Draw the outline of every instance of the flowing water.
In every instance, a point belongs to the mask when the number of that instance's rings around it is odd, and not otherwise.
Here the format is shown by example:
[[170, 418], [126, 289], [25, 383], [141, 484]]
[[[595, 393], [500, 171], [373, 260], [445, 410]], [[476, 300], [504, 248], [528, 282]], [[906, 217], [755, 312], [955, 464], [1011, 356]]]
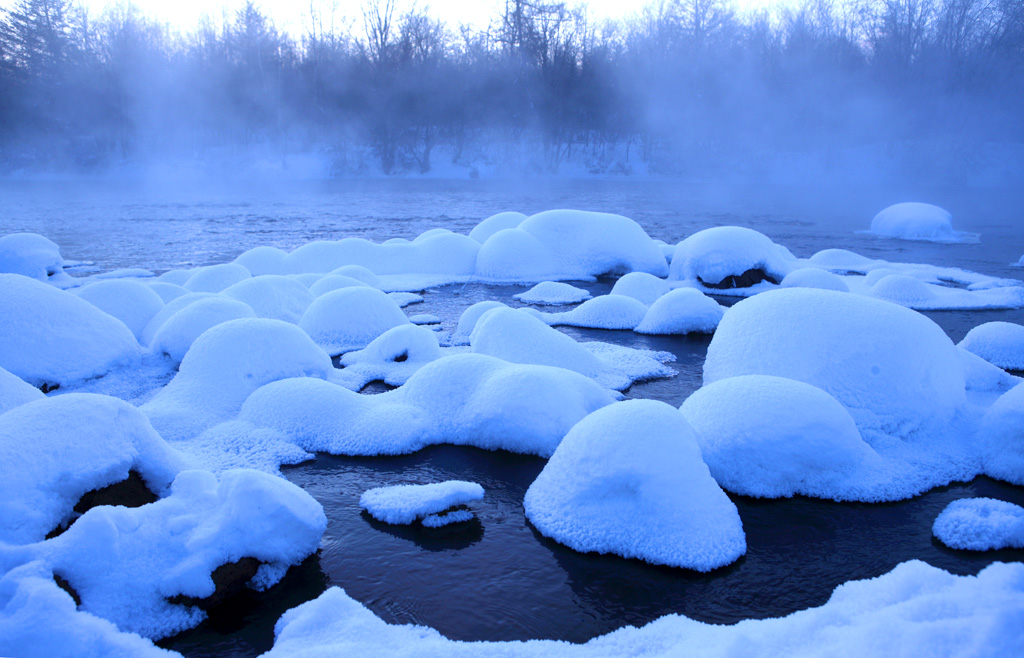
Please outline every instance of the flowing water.
[[[734, 496], [747, 537], [748, 553], [736, 563], [707, 575], [609, 556], [577, 553], [539, 535], [523, 517], [522, 496], [545, 463], [541, 458], [461, 447], [435, 446], [407, 456], [382, 458], [321, 457], [283, 471], [324, 505], [330, 522], [319, 553], [289, 572], [284, 581], [264, 594], [249, 593], [214, 613], [202, 626], [160, 643], [190, 656], [251, 656], [272, 646], [274, 621], [286, 610], [337, 584], [388, 622], [427, 624], [451, 638], [469, 640], [553, 638], [579, 642], [626, 625], [639, 625], [671, 612], [718, 624], [781, 615], [824, 603], [838, 583], [883, 574], [903, 560], [920, 559], [958, 574], [975, 573], [994, 560], [1024, 560], [1024, 551], [971, 552], [949, 550], [931, 537], [931, 522], [950, 500], [984, 495], [1024, 505], [1024, 489], [983, 478], [934, 490], [907, 502], [884, 504], [842, 504], [803, 498], [761, 500]], [[638, 221], [653, 237], [674, 243], [696, 230], [726, 223], [754, 227], [803, 258], [828, 247], [846, 248], [873, 258], [959, 267], [999, 277], [1024, 277], [1024, 271], [1008, 266], [1024, 253], [1024, 230], [1020, 226], [1021, 193], [1014, 190], [827, 190], [805, 188], [731, 189], [678, 181], [527, 181], [509, 185], [485, 181], [384, 181], [295, 183], [279, 186], [189, 189], [51, 182], [0, 184], [0, 235], [18, 231], [40, 232], [60, 244], [65, 258], [94, 261], [100, 269], [140, 267], [156, 271], [223, 262], [258, 244], [291, 249], [315, 239], [412, 237], [435, 226], [467, 233], [480, 219], [505, 209], [530, 213], [561, 206], [621, 213]], [[378, 485], [465, 479], [484, 485], [486, 498], [473, 506], [475, 521], [435, 530], [380, 524], [358, 509], [359, 494]], [[710, 337], [646, 337], [634, 333], [562, 328], [577, 340], [600, 340], [675, 353], [677, 377], [633, 385], [627, 396], [659, 399], [677, 406], [701, 384], [701, 368]], [[981, 233], [981, 244], [944, 245], [881, 239], [857, 233], [881, 207], [903, 200], [927, 200], [952, 210], [956, 229]], [[526, 288], [474, 284], [426, 290], [423, 303], [407, 310], [441, 316], [445, 329], [453, 329], [462, 310], [476, 301], [493, 298], [517, 306], [510, 296]], [[996, 320], [1024, 323], [1023, 310], [928, 313], [957, 342], [976, 324]], [[583, 284], [595, 294], [609, 291], [612, 281]]]

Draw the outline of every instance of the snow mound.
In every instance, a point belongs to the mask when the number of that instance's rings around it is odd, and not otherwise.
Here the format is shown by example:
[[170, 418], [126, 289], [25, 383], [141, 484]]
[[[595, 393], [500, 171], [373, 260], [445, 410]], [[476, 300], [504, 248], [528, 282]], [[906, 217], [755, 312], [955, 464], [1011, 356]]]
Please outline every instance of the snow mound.
[[179, 285], [156, 280], [152, 280], [144, 282], [148, 287], [158, 294], [165, 304], [177, 298], [190, 293], [187, 289]]
[[713, 299], [692, 288], [678, 288], [667, 293], [655, 300], [634, 330], [642, 334], [668, 334], [713, 333], [725, 312], [724, 308]]
[[377, 244], [361, 238], [347, 238], [337, 241], [315, 241], [299, 247], [286, 257], [285, 266], [290, 273], [335, 273], [352, 276], [338, 269], [347, 265], [355, 265], [363, 267], [377, 275], [408, 274], [438, 274], [468, 276], [473, 274], [480, 244], [466, 236], [456, 234], [446, 230], [425, 232], [412, 241], [402, 241]]
[[281, 478], [251, 470], [227, 471], [218, 478], [209, 472], [192, 470], [180, 473], [171, 486], [170, 495], [154, 503], [135, 508], [103, 505], [87, 512], [61, 536], [33, 546], [28, 550], [59, 573], [81, 597], [81, 610], [114, 622], [120, 629], [157, 640], [198, 624], [206, 616], [198, 609], [168, 602], [177, 595], [202, 599], [213, 594], [216, 587], [210, 574], [219, 566], [252, 557], [263, 564], [249, 585], [263, 590], [282, 578], [288, 566], [299, 562], [317, 550], [327, 522], [321, 505], [303, 490]]
[[923, 315], [897, 305], [859, 295], [807, 288], [788, 288], [768, 292], [743, 300], [727, 310], [708, 348], [703, 371], [705, 385], [740, 375], [774, 375], [809, 383], [832, 395], [850, 412], [862, 433], [873, 432], [904, 438], [931, 430], [945, 430], [966, 401], [964, 373], [957, 349], [939, 326]]
[[164, 323], [187, 306], [201, 300], [215, 297], [215, 293], [193, 293], [189, 292], [167, 302], [151, 319], [148, 323], [142, 334], [140, 342], [144, 345], [151, 345], [157, 333]]
[[502, 212], [491, 216], [483, 220], [473, 228], [469, 234], [470, 238], [481, 244], [485, 243], [489, 238], [500, 230], [516, 228], [525, 220], [527, 219], [527, 215], [519, 212]]
[[568, 336], [550, 327], [541, 320], [524, 310], [497, 307], [484, 313], [476, 323], [470, 339], [472, 352], [496, 357], [512, 363], [544, 365], [568, 369], [593, 379], [603, 386], [615, 390], [624, 390], [636, 380], [670, 376], [676, 373], [662, 364], [675, 358], [671, 354], [653, 352], [594, 342], [580, 344]]
[[916, 202], [906, 202], [889, 206], [878, 213], [872, 220], [869, 233], [884, 237], [912, 240], [953, 243], [958, 242], [978, 242], [978, 234], [954, 231], [951, 222], [951, 214], [938, 206]]
[[389, 329], [409, 322], [404, 312], [387, 294], [371, 287], [346, 287], [326, 293], [314, 300], [298, 324], [323, 350], [332, 355], [366, 347], [369, 343]]
[[0, 274], [0, 366], [33, 385], [54, 384], [62, 385], [104, 375], [111, 370], [137, 362], [142, 352], [133, 334], [124, 323], [74, 295], [27, 277], [15, 274]]
[[298, 323], [314, 299], [309, 289], [296, 280], [280, 275], [260, 275], [240, 281], [224, 289], [221, 294], [247, 304], [254, 312], [257, 317], [274, 319], [294, 323]]
[[0, 416], [0, 542], [23, 543], [40, 541], [61, 523], [71, 518], [73, 508], [84, 493], [125, 480], [134, 469], [154, 493], [162, 494], [173, 478], [186, 464], [185, 459], [158, 436], [144, 415], [129, 404], [107, 396], [71, 393], [22, 404]]
[[478, 277], [484, 280], [500, 282], [517, 282], [542, 281], [552, 278], [580, 278], [562, 274], [554, 253], [533, 234], [518, 228], [509, 228], [497, 232], [481, 245], [478, 254], [475, 272]]
[[772, 498], [803, 495], [840, 500], [878, 501], [882, 498], [872, 483], [879, 472], [885, 470], [882, 460], [863, 440], [851, 416], [839, 402], [819, 388], [794, 380], [762, 375], [748, 375], [719, 380], [696, 391], [681, 406], [682, 413], [696, 431], [703, 457], [716, 481], [727, 490], [743, 495]]
[[363, 493], [360, 499], [360, 506], [376, 519], [389, 524], [409, 524], [428, 515], [435, 515], [450, 508], [479, 500], [484, 497], [484, 488], [477, 483], [456, 480], [420, 485], [398, 485], [370, 489]]
[[723, 658], [737, 654], [797, 658], [840, 655], [943, 656], [963, 655], [1008, 656], [1020, 652], [1019, 620], [1024, 611], [1024, 564], [993, 563], [975, 576], [957, 576], [919, 561], [902, 563], [880, 577], [841, 584], [823, 606], [799, 611], [786, 617], [743, 621], [734, 625], [705, 624], [679, 615], [668, 615], [641, 628], [627, 627], [578, 645], [555, 641], [507, 642], [456, 642], [422, 626], [387, 624], [337, 586], [284, 614], [276, 626], [275, 646], [264, 658], [279, 658], [344, 655], [386, 655], [398, 658], [467, 658], [471, 656], [498, 655], [509, 658], [609, 658], [627, 655], [661, 658], [678, 657], [685, 646], [708, 658]]
[[254, 276], [285, 273], [285, 266], [286, 252], [274, 247], [266, 246], [259, 246], [242, 253], [233, 262], [244, 267]]
[[380, 288], [380, 281], [378, 276], [368, 268], [361, 265], [349, 264], [337, 268], [329, 274], [349, 277], [363, 282], [367, 285], [376, 288]]
[[318, 297], [328, 292], [339, 289], [348, 287], [369, 286], [365, 281], [349, 276], [334, 274], [329, 274], [320, 278], [309, 287], [309, 291], [314, 297]]
[[541, 318], [550, 325], [561, 325], [614, 330], [632, 330], [641, 323], [648, 311], [647, 307], [639, 301], [631, 297], [615, 294], [608, 294], [593, 298], [568, 311], [557, 313], [540, 313]]
[[180, 363], [196, 339], [210, 328], [231, 320], [257, 317], [252, 308], [238, 300], [218, 295], [206, 298], [198, 299], [187, 305], [161, 323], [150, 344], [151, 350], [169, 355], [176, 363]]
[[193, 273], [182, 285], [187, 289], [193, 292], [219, 292], [245, 279], [251, 278], [252, 274], [244, 267], [235, 263], [226, 263], [198, 268]]
[[931, 285], [913, 277], [901, 274], [888, 274], [875, 282], [870, 289], [871, 295], [883, 300], [909, 307], [914, 307], [926, 305], [936, 300], [937, 294]]
[[630, 272], [619, 278], [614, 285], [610, 293], [634, 298], [648, 307], [659, 298], [670, 291], [671, 287], [665, 280], [645, 272]]
[[545, 366], [517, 365], [479, 354], [459, 354], [442, 358], [421, 368], [400, 388], [377, 395], [360, 395], [335, 384], [308, 378], [274, 382], [254, 392], [244, 404], [238, 420], [278, 431], [306, 451], [350, 455], [387, 455], [412, 453], [428, 445], [443, 443], [549, 456], [568, 430], [591, 411], [614, 402], [614, 394], [591, 380], [575, 372]]
[[329, 357], [300, 329], [294, 325], [277, 320], [248, 318], [228, 321], [207, 330], [193, 343], [183, 359], [174, 379], [141, 408], [149, 417], [160, 434], [171, 441], [193, 438], [208, 427], [233, 415], [251, 393], [264, 384], [289, 377], [312, 377], [325, 378], [334, 370]]
[[0, 414], [27, 403], [42, 399], [45, 397], [41, 391], [4, 369], [0, 367]]
[[180, 658], [181, 654], [158, 648], [149, 641], [136, 634], [122, 632], [111, 622], [78, 609], [72, 597], [55, 583], [51, 570], [41, 561], [34, 561], [13, 569], [0, 578], [0, 655], [15, 656], [22, 658], [51, 658], [62, 656], [85, 658]]
[[59, 246], [43, 236], [33, 233], [15, 233], [0, 237], [0, 273], [18, 274], [44, 282], [57, 275], [63, 278], [64, 261], [61, 255]]
[[405, 324], [390, 329], [376, 338], [364, 349], [345, 353], [340, 360], [344, 369], [334, 376], [334, 381], [354, 390], [359, 390], [369, 382], [381, 381], [394, 386], [401, 386], [421, 367], [442, 357], [442, 352], [435, 332], [413, 324]]
[[1024, 384], [1018, 384], [999, 398], [986, 412], [979, 425], [975, 441], [981, 446], [983, 456], [984, 472], [989, 476], [1018, 485], [1024, 486]]
[[138, 280], [128, 279], [112, 279], [99, 281], [74, 289], [72, 293], [121, 321], [130, 329], [135, 337], [140, 340], [145, 328], [154, 315], [162, 309], [165, 305], [159, 294]]
[[537, 284], [527, 291], [513, 295], [514, 298], [526, 303], [542, 305], [562, 305], [578, 303], [592, 298], [589, 291], [565, 283], [546, 281]]
[[765, 287], [758, 284], [764, 281], [776, 284], [782, 281], [789, 272], [798, 267], [796, 259], [786, 248], [776, 244], [768, 237], [752, 229], [734, 226], [722, 226], [702, 230], [690, 236], [678, 244], [673, 255], [669, 278], [678, 281], [692, 281], [707, 288], [726, 290], [757, 286], [758, 290]]
[[958, 346], [1001, 368], [1012, 370], [1024, 370], [1024, 326], [1012, 323], [996, 321], [982, 324], [972, 328]]
[[470, 338], [478, 320], [487, 312], [493, 309], [502, 307], [507, 308], [509, 307], [501, 302], [493, 300], [487, 300], [475, 303], [465, 309], [461, 315], [456, 328], [449, 338], [450, 345], [468, 345], [470, 342]]
[[811, 267], [805, 267], [793, 270], [786, 275], [780, 283], [781, 287], [795, 287], [814, 288], [846, 292], [850, 291], [849, 285], [844, 281], [842, 277], [822, 269]]
[[933, 534], [944, 544], [955, 549], [982, 551], [1009, 548], [1024, 548], [1024, 508], [1008, 502], [989, 498], [973, 498], [953, 501], [939, 514], [933, 525]]
[[573, 426], [524, 497], [525, 516], [543, 534], [580, 552], [612, 553], [655, 563], [707, 571], [732, 563], [746, 552], [745, 534], [736, 508], [715, 482], [701, 458], [695, 432], [676, 409], [659, 401], [629, 400], [600, 409]]

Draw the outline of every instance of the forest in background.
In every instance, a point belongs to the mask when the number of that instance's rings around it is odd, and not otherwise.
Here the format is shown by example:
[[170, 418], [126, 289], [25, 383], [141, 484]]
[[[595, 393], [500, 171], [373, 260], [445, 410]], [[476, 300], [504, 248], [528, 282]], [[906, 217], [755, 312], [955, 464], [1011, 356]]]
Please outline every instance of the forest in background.
[[264, 159], [276, 168], [309, 156], [329, 175], [454, 175], [563, 173], [695, 175], [811, 167], [844, 169], [884, 161], [922, 175], [960, 176], [988, 153], [1019, 159], [1024, 139], [1024, 5], [1020, 0], [803, 0], [795, 7], [741, 15], [728, 0], [655, 0], [624, 21], [592, 21], [584, 6], [537, 0], [509, 0], [486, 28], [450, 27], [428, 10], [384, 0], [365, 1], [354, 20], [312, 1], [301, 36], [284, 33], [251, 1], [222, 21], [203, 20], [195, 31], [181, 33], [155, 21], [129, 2], [116, 3], [96, 17], [68, 0], [21, 0], [0, 15], [0, 173], [127, 171], [154, 162], [232, 163]]

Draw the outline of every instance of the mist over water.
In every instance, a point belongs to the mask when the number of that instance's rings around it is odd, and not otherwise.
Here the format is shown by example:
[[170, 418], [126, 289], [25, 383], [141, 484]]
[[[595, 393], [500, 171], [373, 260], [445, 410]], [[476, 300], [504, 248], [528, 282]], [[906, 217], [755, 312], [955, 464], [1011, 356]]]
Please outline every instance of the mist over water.
[[99, 176], [140, 180], [260, 180], [387, 176], [471, 177], [668, 175], [717, 180], [841, 181], [988, 184], [1016, 181], [1024, 169], [1024, 126], [1018, 113], [1024, 98], [1024, 5], [1014, 0], [806, 0], [770, 11], [743, 13], [727, 0], [654, 0], [623, 21], [597, 21], [582, 4], [509, 0], [484, 28], [453, 28], [422, 6], [390, 0], [374, 0], [356, 8], [313, 2], [301, 32], [285, 33], [252, 1], [185, 34], [160, 25], [132, 3], [120, 3], [95, 16], [66, 0], [17, 0], [0, 18], [0, 172], [16, 176]]

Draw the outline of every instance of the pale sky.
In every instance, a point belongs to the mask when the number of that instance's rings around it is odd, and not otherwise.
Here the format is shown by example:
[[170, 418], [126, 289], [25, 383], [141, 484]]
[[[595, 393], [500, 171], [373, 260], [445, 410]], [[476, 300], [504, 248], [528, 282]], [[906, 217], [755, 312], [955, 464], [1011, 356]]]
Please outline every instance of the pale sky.
[[[207, 13], [216, 21], [226, 12], [230, 17], [246, 0], [134, 0], [135, 4], [147, 14], [184, 31], [190, 31], [197, 26], [200, 16]], [[305, 17], [309, 15], [311, 4], [319, 7], [326, 18], [332, 6], [336, 7], [335, 15], [341, 19], [359, 17], [364, 0], [256, 0], [256, 5], [272, 19], [277, 28], [296, 36], [303, 34]], [[504, 0], [418, 0], [417, 6], [429, 9], [431, 15], [447, 20], [452, 27], [464, 22], [479, 28], [485, 26], [491, 18], [498, 16], [504, 6]], [[647, 3], [642, 0], [588, 0], [591, 17], [598, 18], [622, 18], [639, 10]], [[73, 0], [83, 2], [94, 16], [99, 16], [106, 5], [111, 4], [117, 0]], [[741, 9], [755, 8], [768, 5], [773, 0], [734, 0], [735, 5]], [[399, 13], [413, 5], [414, 0], [395, 0]], [[16, 4], [16, 0], [0, 0], [0, 7], [8, 8]], [[576, 0], [567, 0], [570, 6], [580, 3]]]

